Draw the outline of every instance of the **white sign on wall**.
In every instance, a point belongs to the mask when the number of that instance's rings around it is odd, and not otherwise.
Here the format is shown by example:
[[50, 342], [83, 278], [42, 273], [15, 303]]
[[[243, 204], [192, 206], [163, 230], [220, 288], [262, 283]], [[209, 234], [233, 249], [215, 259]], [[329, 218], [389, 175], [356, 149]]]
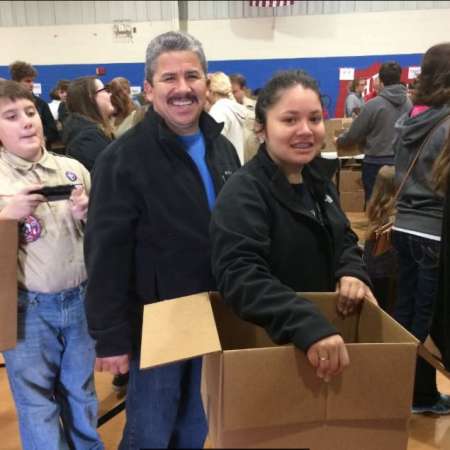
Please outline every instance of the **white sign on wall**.
[[41, 83], [33, 83], [33, 92], [36, 96], [40, 96], [42, 93], [42, 87]]
[[131, 93], [132, 95], [136, 95], [140, 94], [142, 90], [141, 86], [132, 86], [130, 87]]
[[419, 66], [410, 66], [408, 69], [408, 79], [415, 79], [421, 72], [421, 67]]
[[355, 69], [353, 68], [340, 68], [339, 71], [339, 80], [352, 80], [354, 79]]

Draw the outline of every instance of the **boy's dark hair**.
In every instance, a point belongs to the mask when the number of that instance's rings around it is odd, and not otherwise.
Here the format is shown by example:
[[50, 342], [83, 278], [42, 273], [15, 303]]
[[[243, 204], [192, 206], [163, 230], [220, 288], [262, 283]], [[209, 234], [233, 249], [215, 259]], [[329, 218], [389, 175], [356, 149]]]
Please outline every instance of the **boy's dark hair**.
[[232, 84], [233, 83], [238, 84], [242, 90], [243, 89], [246, 88], [247, 85], [245, 77], [241, 74], [236, 73], [236, 74], [229, 75], [229, 78]]
[[300, 85], [305, 89], [310, 89], [316, 93], [321, 104], [322, 102], [318, 85], [315, 79], [310, 76], [305, 72], [301, 70], [287, 70], [285, 71], [281, 71], [276, 74], [269, 81], [260, 91], [258, 97], [255, 109], [255, 118], [257, 123], [264, 128], [266, 126], [267, 114], [268, 110], [277, 103], [283, 91], [290, 88]]
[[384, 86], [394, 85], [400, 83], [401, 75], [401, 71], [402, 71], [401, 67], [397, 62], [393, 61], [388, 61], [390, 62], [383, 63], [380, 68], [379, 73], [379, 77]]
[[29, 77], [36, 78], [38, 73], [36, 69], [30, 64], [23, 61], [14, 61], [9, 67], [11, 78], [14, 81], [20, 82], [24, 79]]
[[34, 99], [31, 92], [26, 88], [19, 83], [15, 81], [9, 80], [0, 81], [0, 100], [4, 99], [8, 99], [12, 101], [15, 101], [19, 99], [25, 99], [29, 100], [34, 103], [35, 103]]
[[423, 58], [421, 66], [421, 72], [417, 79], [417, 85], [413, 97], [413, 103], [417, 105], [422, 105], [439, 107], [450, 103], [450, 42], [439, 44], [428, 49]]

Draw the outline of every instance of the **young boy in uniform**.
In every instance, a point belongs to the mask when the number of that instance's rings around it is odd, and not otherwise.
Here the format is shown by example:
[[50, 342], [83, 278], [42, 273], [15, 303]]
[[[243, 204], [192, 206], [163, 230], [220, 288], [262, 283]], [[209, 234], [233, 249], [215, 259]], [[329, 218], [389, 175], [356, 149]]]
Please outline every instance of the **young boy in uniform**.
[[[23, 450], [104, 449], [96, 430], [97, 412], [97, 400], [94, 387], [93, 373], [95, 356], [94, 343], [88, 335], [84, 309], [84, 297], [86, 278], [83, 254], [83, 232], [88, 203], [90, 180], [88, 171], [75, 160], [47, 152], [44, 146], [42, 123], [30, 92], [16, 81], [2, 81], [0, 88], [0, 219], [18, 220], [20, 240], [18, 251], [18, 341], [15, 348], [4, 353], [7, 372], [17, 411]], [[76, 185], [68, 199], [52, 201], [35, 191], [44, 187], [63, 184]]]

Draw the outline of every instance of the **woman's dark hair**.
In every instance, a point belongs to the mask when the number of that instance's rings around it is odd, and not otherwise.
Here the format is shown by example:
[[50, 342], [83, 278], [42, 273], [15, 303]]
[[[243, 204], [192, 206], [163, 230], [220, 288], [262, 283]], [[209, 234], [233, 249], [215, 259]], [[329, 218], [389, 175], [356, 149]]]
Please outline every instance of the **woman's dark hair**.
[[104, 119], [98, 107], [96, 100], [97, 86], [95, 82], [96, 77], [92, 76], [86, 76], [75, 79], [71, 82], [68, 89], [66, 102], [68, 110], [72, 113], [76, 113], [81, 115], [91, 121], [97, 123], [104, 133], [108, 136], [112, 136], [112, 132], [111, 127], [108, 121]]
[[322, 106], [321, 96], [318, 85], [314, 78], [310, 76], [305, 72], [301, 70], [288, 70], [286, 71], [281, 71], [274, 75], [260, 91], [258, 95], [258, 98], [255, 109], [255, 119], [257, 123], [264, 128], [266, 125], [267, 115], [267, 111], [277, 103], [284, 90], [300, 85], [305, 89], [309, 89], [315, 92], [317, 95]]
[[450, 42], [439, 44], [428, 49], [423, 58], [421, 68], [421, 72], [417, 80], [417, 85], [413, 97], [414, 104], [432, 106], [438, 107], [450, 103]]
[[56, 87], [51, 90], [49, 95], [52, 100], [60, 100], [59, 93], [58, 94], [58, 89]]

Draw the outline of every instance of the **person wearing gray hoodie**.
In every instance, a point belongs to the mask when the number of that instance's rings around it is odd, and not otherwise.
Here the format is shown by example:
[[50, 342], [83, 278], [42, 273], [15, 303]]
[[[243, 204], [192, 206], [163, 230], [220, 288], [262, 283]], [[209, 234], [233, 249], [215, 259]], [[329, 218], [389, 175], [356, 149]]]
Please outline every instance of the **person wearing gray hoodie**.
[[[444, 203], [443, 195], [436, 192], [433, 180], [433, 165], [443, 150], [450, 128], [450, 42], [433, 46], [425, 53], [422, 63], [417, 88], [413, 96], [414, 106], [409, 114], [402, 116], [397, 123], [398, 139], [395, 145], [395, 155], [396, 185], [399, 186], [416, 156], [418, 157], [398, 196], [396, 203], [396, 215], [393, 229], [392, 242], [397, 252], [398, 268], [397, 296], [393, 314], [395, 319], [423, 343], [430, 332], [433, 307], [437, 298], [439, 270], [439, 259]], [[436, 384], [436, 370], [423, 359], [418, 357], [416, 372], [412, 413], [450, 414], [450, 396], [439, 393]]]
[[396, 135], [395, 124], [399, 117], [410, 110], [412, 105], [407, 95], [407, 88], [400, 83], [401, 67], [397, 62], [390, 61], [381, 65], [379, 75], [381, 91], [378, 96], [368, 102], [365, 107], [352, 123], [348, 131], [338, 137], [336, 143], [339, 148], [343, 148], [357, 144], [363, 147], [365, 156], [363, 161], [362, 178], [365, 195], [366, 203], [370, 198], [378, 171], [384, 165], [394, 165], [394, 154], [393, 143]]

